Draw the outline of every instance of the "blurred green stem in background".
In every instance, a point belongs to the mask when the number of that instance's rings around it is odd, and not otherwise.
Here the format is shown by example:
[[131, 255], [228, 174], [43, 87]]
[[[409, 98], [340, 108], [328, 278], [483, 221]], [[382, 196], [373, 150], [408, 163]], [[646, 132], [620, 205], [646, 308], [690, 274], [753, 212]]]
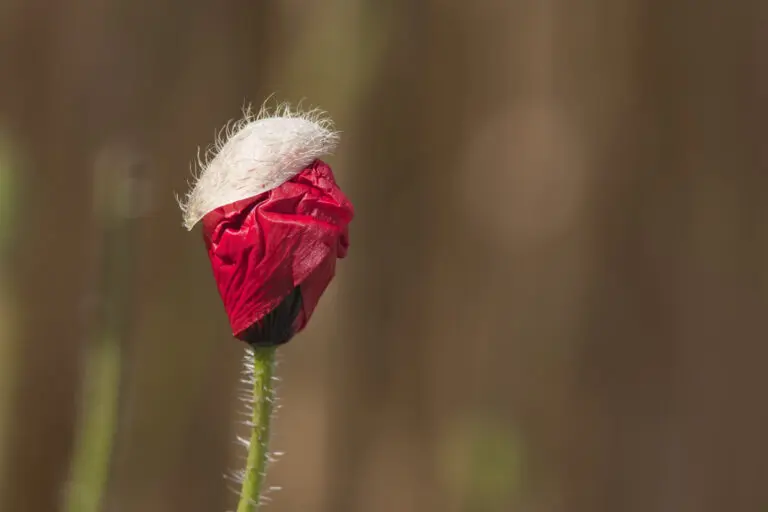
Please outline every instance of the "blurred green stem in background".
[[252, 379], [253, 393], [251, 424], [251, 435], [248, 447], [247, 463], [243, 476], [242, 487], [237, 512], [256, 512], [260, 505], [269, 456], [268, 447], [274, 398], [273, 382], [276, 349], [273, 347], [249, 349], [251, 356], [246, 361], [246, 367]]
[[111, 460], [119, 421], [122, 377], [124, 372], [125, 348], [131, 335], [133, 319], [137, 245], [137, 230], [145, 183], [139, 173], [141, 169], [131, 151], [104, 151], [96, 161], [94, 177], [94, 219], [96, 223], [93, 267], [95, 281], [89, 291], [89, 304], [93, 309], [88, 328], [93, 337], [88, 340], [84, 361], [85, 365], [80, 414], [65, 506], [65, 512], [99, 512], [108, 486], [111, 469]]
[[5, 481], [4, 474], [5, 468], [3, 463], [5, 459], [3, 453], [6, 440], [6, 428], [9, 423], [9, 419], [7, 414], [9, 403], [14, 389], [16, 361], [16, 345], [14, 333], [14, 326], [18, 319], [11, 296], [7, 269], [8, 265], [7, 257], [13, 232], [13, 221], [14, 213], [17, 203], [17, 191], [15, 187], [14, 179], [18, 176], [18, 166], [14, 160], [13, 147], [8, 137], [0, 130], [0, 482]]
[[83, 394], [84, 399], [78, 440], [75, 449], [72, 465], [72, 474], [66, 507], [67, 512], [95, 512], [99, 510], [108, 479], [108, 471], [117, 419], [119, 394], [120, 354], [119, 343], [109, 337], [105, 337], [102, 342], [89, 349], [87, 355]]

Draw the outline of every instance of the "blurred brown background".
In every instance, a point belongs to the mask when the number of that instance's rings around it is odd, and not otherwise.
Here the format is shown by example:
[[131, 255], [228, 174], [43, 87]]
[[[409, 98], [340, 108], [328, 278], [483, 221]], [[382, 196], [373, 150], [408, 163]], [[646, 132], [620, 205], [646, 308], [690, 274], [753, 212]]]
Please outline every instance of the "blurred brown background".
[[270, 473], [272, 511], [373, 512], [635, 512], [768, 511], [768, 422], [766, 358], [768, 354], [768, 192], [768, 3], [668, 0], [366, 1], [150, 0], [1, 0], [0, 5], [0, 499], [0, 512], [60, 511], [74, 445], [85, 351], [91, 342], [88, 311], [99, 303], [93, 174], [103, 167], [130, 168], [141, 185], [130, 241], [119, 253], [131, 260], [132, 299], [122, 304], [123, 362], [120, 416], [104, 511], [231, 511], [237, 498], [222, 475], [239, 467], [237, 381], [243, 346], [230, 338], [199, 234], [184, 231], [173, 193], [184, 193], [194, 153], [248, 101], [304, 99], [329, 111], [344, 134], [340, 151], [330, 161], [357, 210], [350, 254], [307, 331], [280, 352], [281, 402], [273, 448], [286, 452]]

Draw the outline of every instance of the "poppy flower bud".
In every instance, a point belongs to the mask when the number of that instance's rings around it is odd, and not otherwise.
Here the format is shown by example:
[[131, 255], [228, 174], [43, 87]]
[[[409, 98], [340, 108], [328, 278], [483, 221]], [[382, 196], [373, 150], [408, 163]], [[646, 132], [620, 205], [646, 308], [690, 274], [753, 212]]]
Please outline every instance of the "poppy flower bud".
[[255, 346], [271, 346], [286, 342], [306, 326], [322, 294], [334, 276], [336, 260], [345, 256], [349, 245], [348, 226], [353, 216], [353, 208], [336, 183], [331, 168], [318, 158], [334, 150], [339, 137], [332, 129], [329, 120], [316, 112], [301, 114], [284, 109], [271, 116], [247, 116], [228, 130], [226, 139], [218, 142], [213, 157], [203, 165], [199, 178], [182, 204], [185, 226], [189, 229], [202, 220], [204, 239], [214, 275], [234, 336]]

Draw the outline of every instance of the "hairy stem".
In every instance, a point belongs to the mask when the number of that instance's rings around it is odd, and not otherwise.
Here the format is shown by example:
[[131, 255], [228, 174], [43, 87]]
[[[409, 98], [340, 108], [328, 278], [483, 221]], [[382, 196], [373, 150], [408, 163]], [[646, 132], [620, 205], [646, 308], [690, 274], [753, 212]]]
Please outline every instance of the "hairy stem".
[[268, 446], [274, 398], [273, 381], [276, 347], [252, 348], [252, 363], [253, 393], [250, 442], [248, 447], [247, 464], [244, 472], [241, 492], [237, 512], [256, 512], [259, 508], [269, 455]]

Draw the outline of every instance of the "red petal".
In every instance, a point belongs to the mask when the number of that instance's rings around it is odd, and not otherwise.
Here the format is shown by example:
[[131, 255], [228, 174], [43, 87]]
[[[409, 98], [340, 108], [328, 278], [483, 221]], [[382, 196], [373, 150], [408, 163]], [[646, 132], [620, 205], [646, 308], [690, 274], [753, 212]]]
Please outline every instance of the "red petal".
[[354, 214], [352, 206], [336, 184], [330, 166], [317, 159], [299, 174], [276, 189], [213, 210], [203, 218], [203, 232], [214, 275], [233, 333], [236, 337], [275, 308], [297, 286], [301, 286], [303, 310], [296, 320], [295, 333], [304, 328], [324, 291], [334, 276], [336, 258], [345, 257], [349, 243], [347, 227]]

